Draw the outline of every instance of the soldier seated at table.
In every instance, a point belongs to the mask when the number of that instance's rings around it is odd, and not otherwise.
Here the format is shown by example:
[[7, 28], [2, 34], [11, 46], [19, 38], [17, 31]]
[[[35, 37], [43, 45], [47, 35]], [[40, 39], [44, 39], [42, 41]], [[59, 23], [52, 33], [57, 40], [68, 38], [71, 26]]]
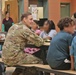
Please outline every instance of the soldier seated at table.
[[[38, 63], [42, 64], [43, 63], [42, 60], [33, 55], [26, 53], [24, 53], [24, 46], [25, 48], [28, 42], [29, 41], [33, 43], [34, 45], [39, 47], [39, 46], [43, 45], [44, 42], [43, 39], [30, 30], [30, 27], [33, 26], [33, 21], [32, 14], [29, 12], [27, 12], [21, 16], [21, 22], [13, 25], [9, 30], [8, 32], [3, 46], [2, 59], [4, 63], [11, 66], [25, 64], [40, 64]], [[37, 75], [37, 73], [36, 69], [32, 68], [28, 69], [27, 67], [25, 71], [26, 75]], [[22, 71], [22, 69], [16, 68], [16, 69], [12, 75], [19, 75]]]

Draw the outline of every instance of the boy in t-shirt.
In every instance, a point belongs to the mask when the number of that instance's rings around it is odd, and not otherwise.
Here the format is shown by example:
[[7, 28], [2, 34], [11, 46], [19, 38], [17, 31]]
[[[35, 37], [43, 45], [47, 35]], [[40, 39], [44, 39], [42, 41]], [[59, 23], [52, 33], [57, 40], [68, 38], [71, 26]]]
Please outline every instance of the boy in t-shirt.
[[71, 35], [74, 33], [74, 29], [75, 27], [74, 23], [72, 19], [68, 17], [64, 18], [63, 18], [58, 22], [57, 26], [59, 27], [60, 31], [61, 32], [58, 32], [56, 36], [52, 39], [50, 43], [51, 43], [48, 50], [47, 55], [47, 61], [49, 65], [50, 65], [52, 69], [61, 70], [69, 70], [71, 65], [69, 59], [70, 61], [70, 57], [69, 52], [70, 48], [73, 36]]

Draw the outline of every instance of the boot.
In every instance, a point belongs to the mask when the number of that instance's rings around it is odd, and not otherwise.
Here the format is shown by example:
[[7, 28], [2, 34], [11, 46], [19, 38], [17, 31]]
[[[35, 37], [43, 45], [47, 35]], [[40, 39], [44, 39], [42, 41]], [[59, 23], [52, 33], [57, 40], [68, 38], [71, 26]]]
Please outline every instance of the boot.
[[20, 75], [21, 74], [23, 69], [17, 68], [16, 68], [14, 72], [13, 71], [12, 75]]

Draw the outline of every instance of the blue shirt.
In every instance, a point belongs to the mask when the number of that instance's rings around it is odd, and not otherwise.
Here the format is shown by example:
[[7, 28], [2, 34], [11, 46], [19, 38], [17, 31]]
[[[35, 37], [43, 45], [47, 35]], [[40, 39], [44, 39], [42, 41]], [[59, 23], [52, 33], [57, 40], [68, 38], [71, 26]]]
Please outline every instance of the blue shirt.
[[72, 42], [71, 48], [70, 51], [70, 55], [74, 56], [74, 65], [76, 70], [76, 36], [75, 36]]
[[69, 46], [71, 46], [71, 44], [73, 36], [70, 34], [64, 31], [60, 31], [52, 40], [48, 50], [47, 57], [47, 61], [49, 65], [53, 68], [55, 68], [61, 65], [64, 61], [64, 60], [69, 58], [70, 57], [69, 52]]

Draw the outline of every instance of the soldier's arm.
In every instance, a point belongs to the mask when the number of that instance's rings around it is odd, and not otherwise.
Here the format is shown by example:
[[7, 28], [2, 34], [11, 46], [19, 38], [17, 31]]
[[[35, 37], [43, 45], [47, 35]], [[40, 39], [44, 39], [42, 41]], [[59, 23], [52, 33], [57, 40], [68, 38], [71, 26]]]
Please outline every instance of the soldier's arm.
[[40, 46], [44, 44], [44, 42], [42, 38], [37, 35], [29, 29], [26, 29], [24, 33], [23, 34], [25, 38], [26, 39], [34, 44], [34, 45], [39, 47]]

